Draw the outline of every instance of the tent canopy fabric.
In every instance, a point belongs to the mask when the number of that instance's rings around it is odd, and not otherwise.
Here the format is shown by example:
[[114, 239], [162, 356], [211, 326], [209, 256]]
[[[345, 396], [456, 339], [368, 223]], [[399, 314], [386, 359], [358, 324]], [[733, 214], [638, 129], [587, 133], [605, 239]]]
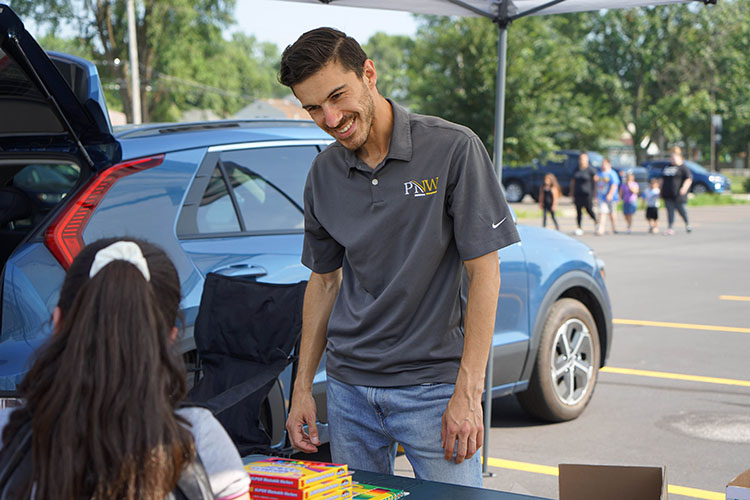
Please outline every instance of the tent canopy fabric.
[[505, 15], [499, 11], [507, 7], [507, 18], [513, 19], [529, 15], [555, 14], [588, 11], [603, 9], [637, 7], [670, 4], [686, 3], [686, 0], [283, 0], [296, 2], [389, 10], [403, 11], [421, 14], [427, 14], [453, 16], [483, 16], [495, 19], [502, 19]]

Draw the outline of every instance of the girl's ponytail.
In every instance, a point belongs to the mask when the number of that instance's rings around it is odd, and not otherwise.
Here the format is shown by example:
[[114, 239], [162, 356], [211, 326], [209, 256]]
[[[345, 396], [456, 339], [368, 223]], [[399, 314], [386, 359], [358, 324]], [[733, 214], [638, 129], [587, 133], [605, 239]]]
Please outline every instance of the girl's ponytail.
[[162, 250], [145, 242], [104, 240], [86, 247], [70, 266], [60, 297], [61, 319], [56, 326], [56, 333], [39, 353], [33, 366], [18, 388], [32, 418], [32, 449], [36, 498], [163, 498], [173, 488], [184, 465], [195, 453], [191, 434], [178, 421], [174, 413], [175, 405], [185, 396], [185, 371], [181, 361], [172, 350], [170, 334], [175, 325], [180, 297], [179, 281], [174, 267]]

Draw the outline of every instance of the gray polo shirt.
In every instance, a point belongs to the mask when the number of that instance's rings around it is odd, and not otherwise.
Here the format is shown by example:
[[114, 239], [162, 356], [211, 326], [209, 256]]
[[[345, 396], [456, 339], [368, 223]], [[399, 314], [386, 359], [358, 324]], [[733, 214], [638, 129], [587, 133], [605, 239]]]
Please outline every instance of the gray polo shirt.
[[462, 352], [464, 300], [461, 293], [464, 262], [520, 241], [484, 145], [470, 129], [434, 117], [411, 114], [393, 102], [394, 127], [388, 155], [374, 170], [338, 143], [333, 143], [317, 156], [309, 173], [305, 189], [305, 232], [302, 263], [318, 274], [342, 268], [343, 281], [328, 324], [327, 375], [348, 384], [387, 387], [432, 383], [455, 383]]

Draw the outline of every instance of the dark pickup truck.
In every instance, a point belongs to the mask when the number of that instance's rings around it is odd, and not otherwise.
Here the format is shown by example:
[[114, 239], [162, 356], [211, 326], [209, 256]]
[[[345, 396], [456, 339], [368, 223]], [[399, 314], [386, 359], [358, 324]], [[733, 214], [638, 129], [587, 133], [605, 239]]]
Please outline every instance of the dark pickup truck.
[[[536, 201], [538, 201], [540, 187], [546, 173], [553, 173], [557, 179], [564, 196], [569, 196], [570, 181], [578, 166], [578, 159], [581, 152], [576, 150], [562, 150], [549, 157], [544, 161], [534, 160], [532, 165], [516, 167], [504, 167], [502, 174], [502, 183], [504, 187], [507, 201], [512, 203], [519, 202], [528, 194]], [[633, 172], [642, 192], [646, 189], [648, 181], [648, 172], [646, 168], [636, 166], [628, 167], [616, 166], [615, 168], [622, 180], [628, 171]], [[588, 151], [589, 159], [589, 165], [598, 171], [601, 167], [604, 156], [594, 151]]]

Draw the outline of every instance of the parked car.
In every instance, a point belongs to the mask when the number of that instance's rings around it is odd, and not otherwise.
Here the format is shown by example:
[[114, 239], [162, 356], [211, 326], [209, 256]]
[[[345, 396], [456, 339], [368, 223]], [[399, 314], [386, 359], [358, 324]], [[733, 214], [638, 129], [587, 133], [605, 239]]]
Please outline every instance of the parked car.
[[[560, 150], [542, 160], [534, 160], [533, 165], [517, 167], [503, 167], [502, 183], [505, 189], [507, 200], [512, 203], [519, 202], [528, 194], [536, 201], [538, 201], [540, 187], [546, 174], [551, 173], [555, 175], [564, 195], [569, 196], [570, 182], [574, 173], [579, 167], [579, 157], [581, 152], [577, 150]], [[648, 172], [644, 167], [615, 165], [613, 169], [624, 179], [625, 174], [629, 171], [634, 173], [641, 190], [645, 190], [648, 184]], [[588, 151], [589, 165], [598, 171], [601, 167], [604, 156], [595, 151]]]
[[644, 167], [632, 165], [624, 165], [613, 165], [612, 169], [617, 172], [620, 178], [621, 184], [624, 182], [628, 173], [633, 173], [635, 177], [635, 180], [639, 186], [639, 196], [643, 196], [649, 186], [648, 181], [648, 170]]
[[[17, 116], [18, 120], [0, 120], [0, 240], [2, 247], [2, 299], [0, 339], [0, 394], [9, 404], [36, 348], [51, 334], [50, 319], [66, 269], [83, 245], [103, 237], [126, 235], [150, 240], [165, 249], [178, 269], [183, 295], [184, 328], [175, 346], [190, 359], [195, 347], [192, 333], [206, 274], [211, 272], [244, 277], [264, 282], [293, 283], [310, 277], [300, 262], [303, 233], [303, 186], [313, 158], [333, 140], [309, 121], [224, 121], [208, 123], [154, 124], [112, 131], [96, 67], [88, 61], [59, 53], [45, 54], [8, 7], [0, 5], [0, 116]], [[612, 318], [603, 265], [588, 247], [565, 235], [535, 227], [518, 226], [523, 241], [500, 251], [502, 282], [493, 342], [493, 396], [517, 394], [524, 408], [537, 417], [558, 421], [574, 418], [582, 412], [594, 391], [598, 370], [607, 360], [612, 340]], [[264, 421], [275, 445], [282, 445], [291, 373], [288, 368], [264, 402]], [[319, 405], [320, 430], [325, 436], [325, 371], [321, 368], [315, 379], [314, 395]], [[60, 183], [57, 176], [42, 176], [37, 186], [29, 183], [28, 168], [65, 176], [75, 172], [73, 183]], [[29, 203], [37, 191], [47, 193], [54, 204]]]
[[[696, 162], [685, 160], [684, 164], [691, 172], [693, 180], [690, 191], [696, 194], [709, 193], [715, 193], [719, 194], [731, 191], [731, 183], [729, 179], [721, 173], [710, 171]], [[659, 178], [662, 176], [663, 169], [671, 164], [669, 159], [653, 160], [645, 162], [643, 166], [648, 169], [649, 180], [654, 177]]]

